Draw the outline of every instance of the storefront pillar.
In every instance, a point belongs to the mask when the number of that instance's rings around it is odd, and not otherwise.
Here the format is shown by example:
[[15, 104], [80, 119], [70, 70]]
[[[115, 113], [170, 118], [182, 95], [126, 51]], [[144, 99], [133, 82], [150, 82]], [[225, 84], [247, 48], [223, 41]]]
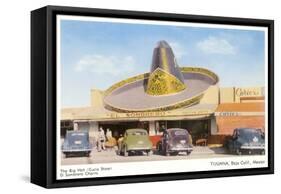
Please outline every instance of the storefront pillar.
[[73, 130], [76, 131], [79, 129], [78, 124], [78, 123], [74, 121], [73, 124]]
[[90, 121], [89, 124], [89, 136], [91, 140], [97, 139], [98, 129], [98, 122], [96, 121]]
[[156, 135], [155, 122], [156, 121], [149, 121], [149, 135], [152, 136]]
[[210, 124], [211, 122], [210, 126], [211, 125], [210, 127], [211, 129], [210, 132], [211, 130], [211, 135], [216, 135], [218, 133], [218, 129], [215, 117], [212, 117], [211, 120]]

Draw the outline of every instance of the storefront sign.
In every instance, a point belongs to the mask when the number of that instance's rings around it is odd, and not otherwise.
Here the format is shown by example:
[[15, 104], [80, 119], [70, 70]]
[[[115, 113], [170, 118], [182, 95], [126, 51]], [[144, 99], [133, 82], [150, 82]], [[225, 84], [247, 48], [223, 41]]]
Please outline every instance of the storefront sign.
[[165, 116], [165, 112], [160, 111], [158, 112], [138, 112], [126, 113], [126, 116], [129, 117], [135, 117], [133, 118], [138, 117], [154, 117]]
[[237, 116], [264, 116], [264, 112], [215, 112], [214, 116], [215, 115], [217, 117], [228, 117], [232, 116], [230, 117]]
[[239, 112], [217, 112], [216, 111], [215, 116], [239, 116]]
[[146, 112], [140, 112], [122, 113], [111, 113], [107, 115], [111, 118], [145, 118], [156, 117], [175, 116], [185, 116], [190, 115], [194, 116], [197, 115], [210, 114], [214, 112], [210, 110], [192, 110], [188, 111], [184, 110], [186, 111], [164, 111]]
[[242, 97], [255, 97], [264, 96], [264, 92], [262, 91], [264, 91], [262, 87], [257, 87], [255, 88], [235, 88], [235, 96], [239, 98]]
[[152, 117], [161, 117], [166, 115], [166, 112], [160, 111], [158, 112], [139, 112], [123, 113], [111, 113], [110, 116], [112, 118], [135, 118]]

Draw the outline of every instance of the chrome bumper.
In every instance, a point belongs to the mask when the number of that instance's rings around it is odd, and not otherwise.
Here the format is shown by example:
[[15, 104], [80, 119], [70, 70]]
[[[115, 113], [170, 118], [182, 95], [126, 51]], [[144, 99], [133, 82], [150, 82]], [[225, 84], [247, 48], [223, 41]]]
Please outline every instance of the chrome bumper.
[[66, 153], [70, 152], [74, 153], [75, 152], [90, 152], [93, 150], [91, 149], [70, 149], [68, 150], [62, 150], [63, 153], [68, 152]]
[[240, 149], [244, 149], [251, 150], [249, 149], [256, 150], [264, 150], [265, 148], [261, 146], [241, 146]]
[[193, 148], [177, 147], [172, 147], [174, 148], [170, 148], [169, 151], [193, 151]]
[[148, 147], [137, 147], [133, 148], [128, 148], [128, 151], [137, 151], [148, 150], [152, 150], [152, 148]]

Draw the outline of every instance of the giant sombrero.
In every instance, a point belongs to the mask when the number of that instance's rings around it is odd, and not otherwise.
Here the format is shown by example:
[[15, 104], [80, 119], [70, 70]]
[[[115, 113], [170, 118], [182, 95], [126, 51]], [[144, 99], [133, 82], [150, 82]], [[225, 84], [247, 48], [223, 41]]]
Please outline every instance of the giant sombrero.
[[160, 41], [155, 48], [153, 54], [151, 69], [150, 73], [147, 73], [135, 76], [119, 82], [113, 85], [105, 91], [104, 98], [104, 103], [107, 108], [120, 112], [135, 112], [152, 111], [169, 110], [189, 106], [198, 103], [204, 94], [204, 93], [210, 86], [218, 83], [218, 78], [216, 74], [204, 68], [186, 67], [179, 67], [176, 61], [175, 57], [171, 48], [166, 41]]

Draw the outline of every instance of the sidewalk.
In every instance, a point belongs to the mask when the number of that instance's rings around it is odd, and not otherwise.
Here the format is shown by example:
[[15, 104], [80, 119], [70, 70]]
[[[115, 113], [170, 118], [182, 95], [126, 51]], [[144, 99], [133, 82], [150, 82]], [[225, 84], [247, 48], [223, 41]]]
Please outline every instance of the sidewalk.
[[193, 152], [190, 154], [194, 154], [192, 155], [197, 154], [225, 154], [226, 152], [226, 150], [222, 147], [211, 148], [207, 146], [194, 146], [193, 148]]
[[[224, 148], [220, 147], [214, 148], [210, 148], [207, 146], [194, 146], [193, 148], [193, 152], [192, 150], [191, 155], [203, 155], [220, 154], [225, 154], [226, 152], [226, 150]], [[115, 155], [117, 151], [117, 147], [114, 147], [116, 148], [104, 150], [100, 152], [99, 153], [95, 147], [92, 152], [92, 153], [96, 155], [97, 156], [111, 156]], [[154, 151], [154, 155], [158, 155], [155, 149]]]

